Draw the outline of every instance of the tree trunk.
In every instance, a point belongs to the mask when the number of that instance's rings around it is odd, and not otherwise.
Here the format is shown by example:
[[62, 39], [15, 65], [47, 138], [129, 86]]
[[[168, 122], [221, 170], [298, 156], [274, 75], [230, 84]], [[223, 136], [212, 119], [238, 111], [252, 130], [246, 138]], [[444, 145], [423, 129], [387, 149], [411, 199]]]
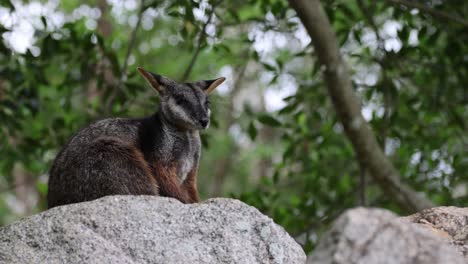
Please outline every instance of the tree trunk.
[[289, 2], [296, 11], [300, 19], [311, 37], [317, 55], [320, 63], [325, 69], [324, 73], [328, 91], [343, 127], [357, 154], [359, 160], [369, 171], [370, 175], [381, 187], [385, 193], [391, 197], [402, 207], [412, 211], [418, 211], [435, 205], [422, 194], [416, 192], [409, 186], [401, 181], [399, 174], [390, 161], [384, 154], [378, 144], [373, 132], [362, 116], [361, 111], [360, 103], [357, 97], [352, 90], [352, 84], [346, 66], [341, 57], [337, 40], [327, 16], [319, 1], [317, 0], [289, 0]]
[[17, 201], [15, 208], [21, 215], [29, 215], [33, 213], [33, 208], [37, 205], [38, 199], [38, 194], [35, 185], [36, 181], [34, 175], [25, 170], [25, 169], [21, 164], [17, 162], [14, 166], [12, 173], [14, 180], [14, 190]]

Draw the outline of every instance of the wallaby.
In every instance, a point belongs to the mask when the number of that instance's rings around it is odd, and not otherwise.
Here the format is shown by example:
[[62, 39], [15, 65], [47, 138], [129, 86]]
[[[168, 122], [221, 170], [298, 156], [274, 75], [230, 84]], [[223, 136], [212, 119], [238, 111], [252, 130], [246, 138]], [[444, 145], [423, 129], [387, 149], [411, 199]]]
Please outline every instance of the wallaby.
[[156, 113], [146, 118], [134, 119], [114, 118], [101, 120], [83, 129], [73, 136], [58, 154], [51, 169], [48, 187], [48, 207], [93, 200], [108, 195], [157, 195], [175, 198], [184, 203], [199, 202], [196, 180], [201, 150], [199, 130], [208, 128], [210, 115], [208, 96], [225, 78], [187, 83], [180, 83], [138, 67], [140, 73], [160, 95], [160, 105]]

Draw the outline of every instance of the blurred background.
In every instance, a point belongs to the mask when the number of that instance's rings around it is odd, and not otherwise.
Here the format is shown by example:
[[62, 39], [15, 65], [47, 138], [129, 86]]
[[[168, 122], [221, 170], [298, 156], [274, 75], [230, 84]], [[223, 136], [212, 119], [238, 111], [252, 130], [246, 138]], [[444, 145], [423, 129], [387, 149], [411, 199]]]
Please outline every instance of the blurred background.
[[[400, 214], [413, 213], [385, 192], [385, 185], [377, 183], [359, 161], [336, 115], [336, 111], [329, 97], [311, 40], [296, 14], [286, 0], [241, 0], [237, 1], [205, 0], [126, 0], [0, 1], [0, 226], [45, 209], [49, 168], [61, 146], [79, 129], [96, 120], [112, 116], [139, 117], [152, 114], [158, 106], [158, 96], [136, 72], [137, 65], [179, 81], [209, 79], [223, 76], [228, 79], [212, 96], [212, 126], [202, 134], [204, 144], [198, 184], [202, 199], [213, 197], [234, 197], [254, 206], [283, 226], [309, 252], [330, 223], [347, 208], [358, 206], [384, 207]], [[364, 0], [321, 1], [331, 22], [352, 78], [354, 90], [361, 102], [363, 116], [372, 128], [380, 146], [399, 173], [398, 177], [416, 193], [439, 205], [467, 206], [468, 200], [468, 2], [461, 0], [378, 1]]]

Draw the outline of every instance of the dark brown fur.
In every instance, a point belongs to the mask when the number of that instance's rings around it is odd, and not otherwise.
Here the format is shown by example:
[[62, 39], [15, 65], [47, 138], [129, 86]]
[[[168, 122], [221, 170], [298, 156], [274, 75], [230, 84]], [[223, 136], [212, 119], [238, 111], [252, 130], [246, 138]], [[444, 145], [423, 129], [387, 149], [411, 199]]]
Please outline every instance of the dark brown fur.
[[184, 203], [199, 202], [196, 184], [198, 165], [201, 153], [201, 145], [199, 130], [208, 127], [209, 121], [208, 96], [204, 91], [211, 91], [225, 79], [223, 77], [215, 80], [180, 84], [164, 77], [150, 73], [140, 69], [141, 73], [160, 94], [161, 102], [159, 110], [153, 115], [145, 118], [135, 119], [112, 118], [99, 121], [83, 129], [73, 136], [56, 157], [50, 172], [49, 182], [48, 203], [49, 208], [61, 205], [93, 200], [108, 195], [159, 195], [175, 198]]

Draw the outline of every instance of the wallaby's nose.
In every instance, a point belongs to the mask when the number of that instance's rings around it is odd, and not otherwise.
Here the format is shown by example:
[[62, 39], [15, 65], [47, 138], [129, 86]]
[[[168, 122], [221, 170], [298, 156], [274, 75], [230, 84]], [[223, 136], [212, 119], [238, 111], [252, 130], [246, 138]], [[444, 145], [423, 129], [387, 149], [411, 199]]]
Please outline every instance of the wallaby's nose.
[[208, 118], [203, 118], [199, 120], [200, 124], [204, 127], [202, 128], [206, 128], [208, 126], [209, 120]]

